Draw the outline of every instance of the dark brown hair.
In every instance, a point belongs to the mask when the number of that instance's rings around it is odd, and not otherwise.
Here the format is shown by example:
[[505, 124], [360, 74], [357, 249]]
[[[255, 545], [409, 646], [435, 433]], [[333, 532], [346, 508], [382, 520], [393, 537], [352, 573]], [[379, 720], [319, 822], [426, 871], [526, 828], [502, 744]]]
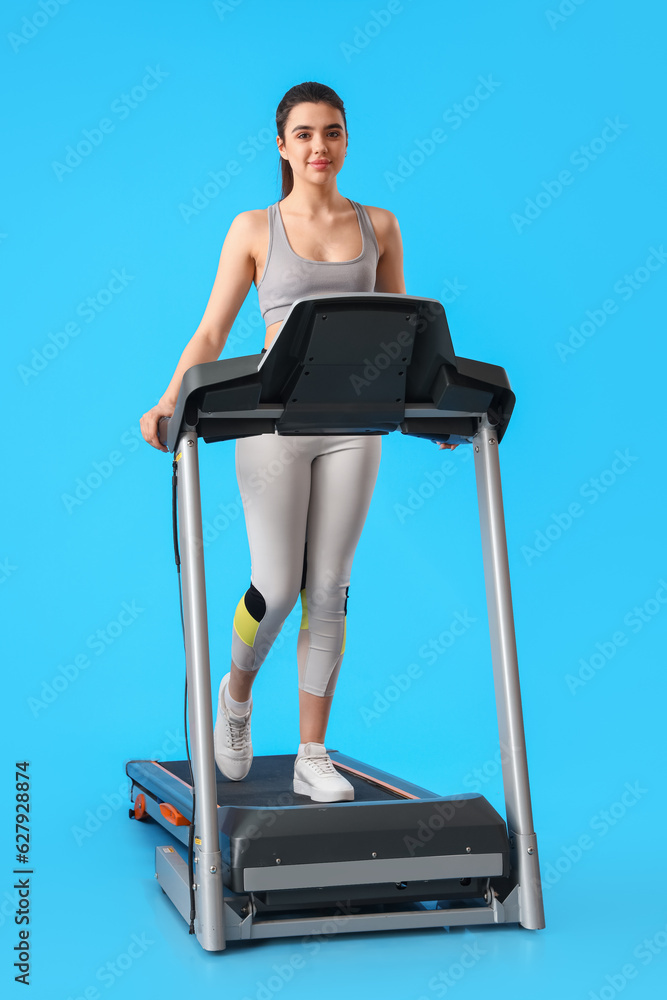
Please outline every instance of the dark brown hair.
[[[343, 122], [347, 133], [347, 124], [343, 102], [336, 92], [327, 86], [313, 81], [308, 81], [292, 87], [284, 96], [278, 106], [276, 113], [276, 125], [277, 131], [283, 143], [285, 142], [285, 128], [289, 114], [293, 107], [302, 103], [326, 103], [340, 111], [343, 117]], [[282, 180], [282, 191], [281, 200], [285, 198], [291, 191], [293, 187], [293, 172], [290, 163], [279, 154], [280, 161], [279, 168]]]

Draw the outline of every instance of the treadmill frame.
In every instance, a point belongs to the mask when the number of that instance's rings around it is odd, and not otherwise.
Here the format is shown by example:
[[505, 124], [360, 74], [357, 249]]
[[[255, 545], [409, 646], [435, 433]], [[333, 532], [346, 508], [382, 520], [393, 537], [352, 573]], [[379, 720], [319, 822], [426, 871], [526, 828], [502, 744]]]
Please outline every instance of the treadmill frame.
[[[534, 831], [526, 753], [498, 450], [499, 433], [487, 413], [479, 413], [479, 430], [472, 436], [500, 747], [511, 864], [510, 877], [513, 886], [502, 902], [495, 892], [488, 891], [485, 906], [444, 906], [374, 914], [345, 913], [340, 919], [327, 915], [254, 919], [253, 907], [246, 898], [224, 887], [218, 826], [206, 596], [197, 430], [187, 429], [179, 434], [174, 452], [178, 467], [179, 523], [192, 773], [196, 795], [194, 863], [196, 895], [195, 934], [204, 950], [224, 951], [227, 941], [296, 935], [458, 925], [516, 922], [531, 930], [545, 927], [536, 835]], [[190, 892], [187, 863], [172, 846], [156, 847], [156, 876], [161, 886], [188, 923], [190, 918]], [[405, 417], [454, 415], [405, 404]], [[244, 419], [266, 420], [268, 413], [259, 409], [243, 412]], [[410, 296], [384, 295], [376, 298], [400, 298], [412, 307], [416, 301], [435, 302]], [[403, 878], [397, 869], [396, 880]]]

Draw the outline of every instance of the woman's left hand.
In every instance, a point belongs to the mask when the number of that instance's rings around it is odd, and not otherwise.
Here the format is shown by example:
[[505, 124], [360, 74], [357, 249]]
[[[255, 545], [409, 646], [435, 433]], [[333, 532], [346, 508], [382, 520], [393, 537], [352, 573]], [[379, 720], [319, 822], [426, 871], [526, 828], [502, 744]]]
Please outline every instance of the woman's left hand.
[[458, 443], [454, 444], [439, 442], [438, 445], [440, 449], [450, 449], [452, 450], [458, 446]]

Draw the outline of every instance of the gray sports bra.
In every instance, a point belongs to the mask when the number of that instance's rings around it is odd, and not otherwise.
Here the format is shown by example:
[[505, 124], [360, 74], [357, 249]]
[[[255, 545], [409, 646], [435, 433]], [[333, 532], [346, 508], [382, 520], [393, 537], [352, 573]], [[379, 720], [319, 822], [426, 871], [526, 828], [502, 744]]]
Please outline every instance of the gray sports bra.
[[372, 224], [364, 206], [348, 199], [356, 210], [362, 237], [362, 251], [358, 257], [344, 261], [313, 261], [297, 255], [292, 249], [287, 238], [278, 202], [268, 207], [269, 238], [267, 256], [262, 277], [257, 287], [260, 309], [266, 326], [284, 319], [295, 299], [313, 295], [336, 293], [374, 291], [379, 254], [379, 250]]

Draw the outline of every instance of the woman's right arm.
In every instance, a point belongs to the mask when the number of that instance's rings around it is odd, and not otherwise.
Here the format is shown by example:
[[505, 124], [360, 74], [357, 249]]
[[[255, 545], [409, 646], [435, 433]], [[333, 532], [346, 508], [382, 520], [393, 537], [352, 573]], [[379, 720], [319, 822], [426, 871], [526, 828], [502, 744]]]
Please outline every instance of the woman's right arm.
[[201, 322], [182, 354], [170, 383], [159, 401], [141, 417], [140, 425], [143, 436], [148, 443], [162, 451], [167, 451], [166, 447], [159, 442], [157, 434], [158, 422], [161, 416], [171, 416], [174, 410], [184, 372], [194, 365], [217, 360], [222, 351], [234, 321], [246, 297], [254, 277], [255, 261], [252, 254], [253, 244], [253, 212], [243, 212], [236, 216], [232, 222], [223, 244], [214, 285]]

